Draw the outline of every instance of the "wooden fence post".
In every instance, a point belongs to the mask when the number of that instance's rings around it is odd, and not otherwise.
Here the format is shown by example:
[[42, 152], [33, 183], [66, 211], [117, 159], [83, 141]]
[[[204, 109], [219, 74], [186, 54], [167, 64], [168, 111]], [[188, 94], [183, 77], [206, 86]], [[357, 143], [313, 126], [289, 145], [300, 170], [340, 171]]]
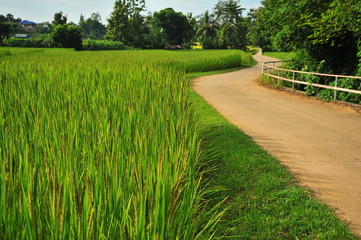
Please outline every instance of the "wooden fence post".
[[[338, 83], [338, 78], [336, 75], [335, 80], [335, 86], [337, 89]], [[337, 96], [337, 91], [335, 88], [334, 95], [334, 100], [336, 100]]]

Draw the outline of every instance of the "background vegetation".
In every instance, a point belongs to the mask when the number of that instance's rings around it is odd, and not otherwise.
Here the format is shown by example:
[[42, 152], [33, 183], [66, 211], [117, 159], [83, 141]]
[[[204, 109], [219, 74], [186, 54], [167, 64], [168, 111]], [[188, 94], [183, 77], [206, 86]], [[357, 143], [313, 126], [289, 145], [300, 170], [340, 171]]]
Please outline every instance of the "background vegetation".
[[282, 51], [297, 51], [299, 56], [295, 60], [295, 66], [299, 69], [306, 68], [311, 71], [319, 71], [324, 73], [328, 73], [352, 75], [359, 73], [361, 41], [360, 43], [361, 2], [356, 0], [347, 1], [337, 0], [328, 0], [322, 1], [314, 0], [310, 1], [302, 0], [298, 1], [282, 0], [266, 0], [261, 3], [264, 5], [252, 13], [253, 22], [249, 34], [253, 44], [262, 47], [265, 51], [269, 50]]
[[[249, 29], [249, 38], [253, 44], [261, 46], [266, 51], [278, 51], [295, 52], [292, 62], [288, 63], [288, 67], [292, 69], [305, 71], [345, 75], [360, 75], [361, 63], [361, 30], [360, 26], [361, 20], [361, 2], [356, 0], [347, 1], [337, 0], [330, 0], [320, 1], [316, 0], [308, 1], [304, 0], [296, 1], [284, 0], [280, 1], [276, 0], [266, 0], [262, 2], [263, 6], [252, 12], [252, 23]], [[297, 89], [304, 91], [309, 95], [314, 95], [327, 101], [333, 99], [333, 91], [301, 85], [296, 85]], [[335, 79], [327, 77], [300, 75], [298, 80], [335, 86]], [[338, 87], [361, 90], [361, 80], [344, 78], [338, 81]], [[361, 104], [361, 96], [356, 94], [346, 93], [338, 93], [336, 99]]]
[[[59, 47], [69, 47], [80, 50], [79, 39], [79, 31], [82, 39], [105, 40], [104, 49], [109, 49], [109, 45], [119, 45], [110, 43], [114, 41], [120, 43], [127, 48], [150, 49], [162, 49], [167, 48], [171, 49], [186, 48], [190, 48], [194, 42], [202, 42], [204, 49], [226, 49], [228, 48], [245, 50], [247, 45], [246, 33], [247, 31], [247, 24], [242, 15], [243, 9], [238, 0], [219, 0], [215, 6], [212, 13], [206, 12], [200, 16], [194, 16], [190, 13], [186, 15], [180, 12], [176, 12], [171, 8], [167, 8], [147, 15], [143, 15], [146, 10], [146, 4], [144, 0], [116, 0], [114, 4], [114, 9], [107, 21], [107, 27], [103, 24], [99, 13], [94, 13], [87, 19], [81, 14], [78, 25], [72, 22], [68, 23], [66, 15], [61, 12], [55, 13], [54, 20], [50, 23], [44, 23], [33, 29], [23, 27], [22, 25], [16, 23], [14, 18], [7, 18], [1, 14], [0, 21], [4, 30], [0, 32], [0, 44], [8, 46]], [[45, 43], [41, 44], [41, 39], [37, 39], [36, 42], [28, 39], [24, 39], [13, 41], [2, 41], [3, 39], [12, 37], [16, 33], [29, 33], [33, 39], [40, 34], [51, 34], [53, 40], [52, 44]], [[97, 42], [97, 50], [103, 45]], [[85, 48], [88, 50], [93, 48]], [[25, 43], [18, 43], [21, 41]]]

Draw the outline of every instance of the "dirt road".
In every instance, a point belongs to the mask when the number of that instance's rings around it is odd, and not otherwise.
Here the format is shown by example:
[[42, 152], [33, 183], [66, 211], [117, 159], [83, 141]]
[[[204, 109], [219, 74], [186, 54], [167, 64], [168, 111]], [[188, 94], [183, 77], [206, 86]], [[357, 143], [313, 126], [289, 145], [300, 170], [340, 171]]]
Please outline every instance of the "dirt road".
[[261, 146], [279, 159], [299, 178], [302, 184], [314, 190], [320, 199], [334, 207], [343, 218], [352, 223], [355, 232], [361, 234], [361, 114], [349, 109], [336, 106], [335, 104], [327, 103], [300, 96], [296, 96], [265, 88], [257, 84], [255, 80], [261, 74], [261, 62], [275, 60], [267, 57], [256, 54], [255, 58], [258, 62], [256, 67], [229, 73], [204, 77], [196, 79], [194, 89], [207, 101], [212, 105], [224, 116], [250, 136]]

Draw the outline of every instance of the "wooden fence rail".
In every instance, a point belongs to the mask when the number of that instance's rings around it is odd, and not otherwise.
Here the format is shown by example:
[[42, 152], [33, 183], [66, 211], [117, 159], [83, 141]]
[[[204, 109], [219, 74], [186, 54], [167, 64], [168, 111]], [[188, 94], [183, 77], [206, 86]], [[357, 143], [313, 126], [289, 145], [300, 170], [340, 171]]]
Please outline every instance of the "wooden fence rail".
[[[309, 72], [292, 70], [278, 67], [276, 65], [280, 66], [281, 65], [290, 61], [274, 61], [270, 62], [265, 62], [262, 67], [262, 74], [270, 77], [273, 78], [284, 81], [292, 82], [292, 89], [294, 89], [294, 83], [312, 86], [321, 88], [330, 89], [334, 90], [334, 100], [336, 100], [337, 95], [337, 91], [349, 92], [350, 93], [361, 94], [360, 90], [342, 88], [338, 87], [338, 83], [339, 79], [345, 78], [349, 78], [361, 81], [361, 77], [352, 76], [338, 75]], [[335, 86], [324, 85], [320, 84], [303, 81], [297, 80], [296, 77], [296, 73], [299, 74], [306, 74], [311, 75], [331, 77], [335, 78]], [[291, 79], [279, 76], [281, 72], [289, 72], [293, 73], [293, 78]], [[277, 75], [273, 74], [276, 73]]]

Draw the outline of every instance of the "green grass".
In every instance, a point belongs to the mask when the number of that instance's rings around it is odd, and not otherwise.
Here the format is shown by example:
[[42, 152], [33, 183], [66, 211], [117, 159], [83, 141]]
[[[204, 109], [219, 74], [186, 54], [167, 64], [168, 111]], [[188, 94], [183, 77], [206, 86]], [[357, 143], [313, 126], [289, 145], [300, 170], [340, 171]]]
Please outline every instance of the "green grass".
[[293, 59], [293, 58], [295, 54], [294, 52], [264, 52], [264, 55], [267, 56], [279, 59], [279, 60], [284, 61]]
[[226, 239], [357, 239], [350, 232], [347, 226], [336, 217], [334, 211], [313, 198], [311, 193], [304, 188], [298, 186], [298, 182], [279, 161], [259, 147], [252, 139], [226, 120], [213, 108], [209, 105], [196, 93], [192, 93], [192, 100], [197, 109], [198, 123], [201, 127], [201, 136], [203, 136], [202, 147], [204, 151], [210, 151], [210, 156], [213, 160], [206, 165], [207, 173], [205, 177], [209, 185], [222, 190], [208, 197], [215, 203], [225, 200], [220, 207], [227, 210], [222, 219], [216, 226], [217, 232], [213, 238]]
[[[278, 89], [283, 88], [284, 88], [284, 82], [278, 80], [267, 76], [261, 76], [259, 80], [260, 83], [269, 87]], [[291, 60], [294, 58], [296, 53], [294, 52], [265, 52], [264, 55], [267, 56], [275, 58], [281, 60], [279, 61], [284, 61]], [[283, 64], [281, 67], [287, 68], [288, 64], [287, 63], [283, 63]]]
[[188, 74], [190, 78], [194, 78], [203, 76], [207, 76], [212, 75], [225, 73], [234, 71], [238, 71], [251, 66], [255, 64], [253, 64], [251, 65], [245, 66], [233, 68], [221, 70], [212, 71], [200, 72], [193, 72]]
[[260, 50], [260, 48], [258, 47], [251, 46], [247, 46], [247, 52], [249, 52], [253, 54], [255, 54], [259, 52]]

